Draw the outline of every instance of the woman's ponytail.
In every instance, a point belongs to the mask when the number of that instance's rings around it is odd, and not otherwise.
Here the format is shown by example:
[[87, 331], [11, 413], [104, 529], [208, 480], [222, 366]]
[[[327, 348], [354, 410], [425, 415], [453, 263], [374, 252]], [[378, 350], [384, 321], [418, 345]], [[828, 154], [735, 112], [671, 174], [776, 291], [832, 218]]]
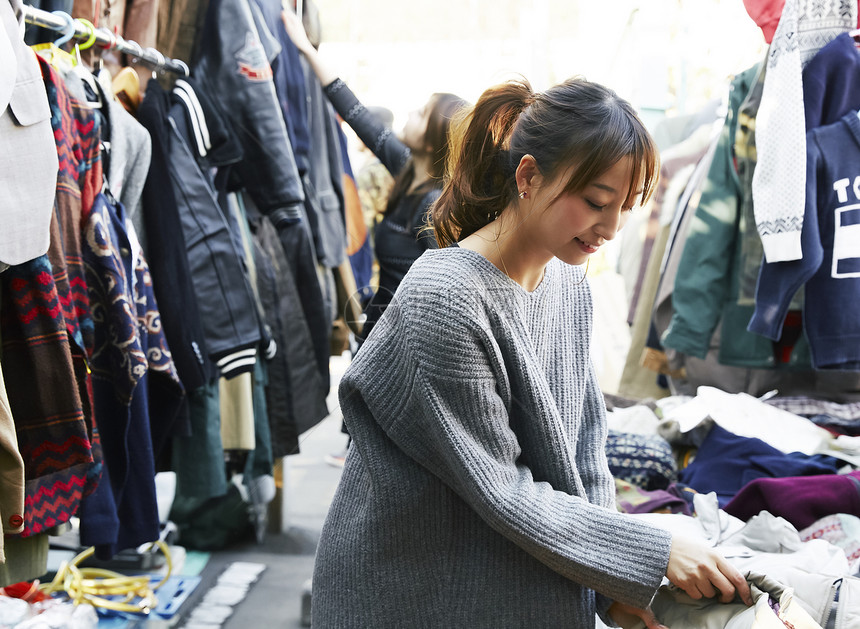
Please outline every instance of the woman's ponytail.
[[536, 99], [526, 79], [507, 82], [486, 90], [474, 106], [463, 111], [452, 125], [449, 140], [449, 159], [444, 186], [441, 195], [431, 210], [431, 221], [438, 246], [444, 247], [464, 238], [491, 222], [516, 198], [517, 193], [514, 175], [520, 156], [511, 155], [509, 151], [510, 137], [522, 112]]

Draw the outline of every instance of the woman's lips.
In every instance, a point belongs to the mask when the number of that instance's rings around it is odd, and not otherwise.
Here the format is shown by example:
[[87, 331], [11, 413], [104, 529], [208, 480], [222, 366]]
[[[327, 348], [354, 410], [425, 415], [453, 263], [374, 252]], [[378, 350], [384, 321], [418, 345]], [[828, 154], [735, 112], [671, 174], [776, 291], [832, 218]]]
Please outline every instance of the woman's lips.
[[599, 249], [599, 245], [594, 245], [586, 242], [578, 238], [575, 238], [580, 247], [585, 253], [591, 254], [595, 253]]

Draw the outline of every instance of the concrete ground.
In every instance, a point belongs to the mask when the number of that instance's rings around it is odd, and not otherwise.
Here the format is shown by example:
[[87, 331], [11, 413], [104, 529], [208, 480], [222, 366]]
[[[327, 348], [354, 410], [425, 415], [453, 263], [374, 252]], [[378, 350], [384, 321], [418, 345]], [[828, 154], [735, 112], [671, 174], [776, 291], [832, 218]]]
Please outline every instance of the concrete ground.
[[284, 459], [282, 490], [270, 509], [270, 529], [261, 545], [252, 540], [212, 554], [201, 575], [202, 581], [180, 609], [176, 626], [191, 628], [214, 625], [199, 625], [191, 618], [194, 610], [222, 573], [234, 562], [247, 562], [265, 564], [265, 568], [244, 599], [233, 607], [232, 613], [222, 625], [223, 629], [275, 628], [290, 629], [306, 626], [302, 624], [302, 600], [306, 584], [312, 576], [314, 554], [322, 525], [341, 474], [341, 469], [326, 462], [325, 456], [344, 450], [348, 438], [341, 430], [341, 416], [336, 397], [337, 384], [349, 361], [346, 357], [334, 357], [331, 364], [332, 390], [329, 399], [330, 415], [319, 424], [301, 436], [299, 454]]

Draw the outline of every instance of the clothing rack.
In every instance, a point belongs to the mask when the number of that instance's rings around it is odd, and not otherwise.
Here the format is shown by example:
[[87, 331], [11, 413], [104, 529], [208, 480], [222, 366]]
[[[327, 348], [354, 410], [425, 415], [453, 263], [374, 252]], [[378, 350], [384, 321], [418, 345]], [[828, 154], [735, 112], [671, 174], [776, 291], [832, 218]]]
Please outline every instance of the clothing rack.
[[[170, 71], [184, 77], [190, 76], [190, 71], [186, 63], [180, 60], [168, 58], [154, 48], [143, 48], [136, 42], [132, 40], [127, 40], [103, 27], [95, 27], [87, 21], [72, 17], [62, 12], [48, 12], [23, 3], [22, 8], [24, 19], [27, 23], [69, 34], [74, 38], [87, 41], [87, 47], [97, 45], [106, 50], [115, 50], [127, 54], [156, 71]], [[73, 26], [75, 31], [70, 32]]]

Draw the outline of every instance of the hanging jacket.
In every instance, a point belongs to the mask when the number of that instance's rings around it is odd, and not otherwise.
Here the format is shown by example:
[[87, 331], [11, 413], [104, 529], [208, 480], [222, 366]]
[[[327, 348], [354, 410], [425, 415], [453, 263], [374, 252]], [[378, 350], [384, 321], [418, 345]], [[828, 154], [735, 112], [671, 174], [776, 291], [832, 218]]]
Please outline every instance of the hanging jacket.
[[259, 209], [279, 230], [279, 236], [293, 267], [306, 319], [311, 327], [318, 368], [328, 389], [329, 376], [328, 349], [331, 320], [324, 303], [316, 268], [316, 258], [305, 217], [303, 189], [273, 82], [270, 62], [277, 54], [278, 46], [263, 21], [260, 11], [246, 0], [217, 0], [210, 2], [200, 34], [199, 52], [193, 64], [193, 74], [230, 123], [243, 151], [243, 158], [231, 169], [230, 190], [245, 189]]
[[102, 185], [104, 172], [100, 149], [101, 139], [101, 119], [83, 100], [78, 100], [58, 74], [54, 73], [48, 63], [40, 61], [45, 77], [60, 165], [55, 201], [55, 219], [51, 225], [52, 244], [47, 253], [54, 273], [54, 282], [61, 305], [84, 419], [91, 444], [93, 460], [83, 492], [84, 498], [97, 489], [103, 467], [103, 454], [93, 406], [92, 391], [92, 375], [86, 350], [86, 338], [92, 332], [94, 324], [90, 306], [83, 257], [84, 234], [83, 225], [92, 208], [95, 194]]
[[[218, 201], [214, 178], [208, 165], [203, 169], [201, 151], [205, 154], [208, 116], [201, 106], [189, 107], [189, 101], [176, 96], [168, 114], [170, 134], [169, 150], [171, 179], [178, 204], [189, 264], [206, 340], [206, 350], [221, 374], [228, 377], [253, 370], [257, 346], [261, 338], [260, 327], [246, 269], [233, 237], [230, 224]], [[191, 99], [195, 93], [189, 83], [181, 91]]]
[[748, 330], [775, 340], [782, 335], [785, 316], [792, 298], [800, 288], [804, 288], [803, 326], [808, 338], [814, 367], [820, 369], [860, 370], [860, 319], [857, 315], [860, 298], [860, 212], [857, 184], [860, 180], [860, 121], [856, 112], [848, 112], [839, 122], [810, 130], [807, 140], [806, 204], [802, 233], [803, 258], [795, 261], [762, 264], [757, 287], [755, 311]]
[[192, 65], [192, 73], [198, 79], [201, 90], [206, 92], [230, 123], [234, 134], [242, 148], [243, 157], [232, 170], [231, 190], [246, 189], [264, 214], [272, 216], [276, 223], [281, 220], [296, 222], [300, 220], [299, 205], [305, 200], [285, 123], [272, 79], [271, 61], [277, 53], [278, 45], [265, 25], [258, 10], [246, 0], [214, 0], [209, 4], [200, 36], [199, 52]]
[[[81, 542], [86, 545], [95, 545], [98, 558], [109, 559], [118, 551], [158, 539], [159, 525], [155, 486], [155, 458], [153, 444], [153, 416], [155, 421], [155, 432], [162, 432], [173, 423], [184, 394], [164, 336], [145, 258], [122, 205], [105, 194], [99, 194], [86, 226], [87, 246], [84, 251], [92, 306], [99, 316], [91, 349], [95, 406], [104, 449], [108, 483], [103, 482], [93, 496], [85, 501], [84, 507], [97, 506], [106, 521], [93, 517], [92, 511], [85, 510], [81, 519]], [[116, 514], [106, 511], [112, 502]], [[116, 529], [112, 530], [108, 523], [115, 523]]]
[[178, 206], [169, 171], [169, 156], [170, 129], [167, 113], [170, 106], [170, 95], [161, 88], [157, 80], [152, 79], [147, 87], [146, 94], [137, 111], [138, 120], [150, 133], [153, 157], [143, 190], [141, 212], [145, 230], [154, 236], [147, 244], [145, 250], [149, 258], [155, 296], [159, 305], [163, 327], [180, 379], [187, 391], [202, 387], [214, 372], [207, 352], [202, 320], [191, 274]]
[[[8, 269], [0, 275], [2, 302], [0, 309], [0, 335], [3, 345], [3, 367], [10, 408], [15, 421], [19, 449], [25, 464], [24, 537], [36, 534], [68, 521], [75, 514], [83, 494], [93, 491], [100, 475], [100, 453], [86, 394], [87, 372], [83, 338], [91, 322], [79, 253], [70, 249], [80, 237], [75, 228], [76, 220], [91, 208], [94, 194], [103, 179], [98, 145], [99, 127], [91, 111], [70, 97], [61, 78], [45, 61], [39, 59], [50, 110], [59, 165], [57, 176], [62, 185], [57, 191], [51, 231], [54, 236], [47, 254]], [[68, 229], [60, 229], [61, 222], [72, 222]], [[77, 257], [77, 265], [68, 264], [70, 259]]]
[[[756, 65], [739, 74], [732, 82], [729, 97], [729, 112], [702, 190], [702, 194], [684, 244], [672, 295], [673, 316], [662, 338], [663, 346], [697, 358], [705, 358], [714, 330], [720, 325], [719, 361], [724, 364], [750, 368], [773, 368], [777, 366], [773, 345], [770, 341], [745, 330], [754, 307], [738, 304], [739, 275], [744, 263], [744, 249], [739, 238], [740, 204], [741, 187], [733, 159], [738, 110], [755, 81], [758, 69]], [[787, 366], [794, 368], [809, 367], [808, 347], [801, 337], [791, 354]]]
[[268, 384], [266, 394], [274, 456], [279, 457], [298, 452], [299, 445], [298, 436], [329, 415], [326, 400], [328, 388], [316, 366], [315, 353], [311, 331], [303, 311], [294, 273], [275, 228], [246, 198], [245, 205], [250, 227], [260, 258], [258, 265], [258, 283], [267, 320], [277, 344], [277, 350], [273, 356], [267, 357]]
[[283, 114], [299, 174], [304, 177], [310, 167], [310, 156], [312, 151], [309, 124], [308, 101], [304, 71], [301, 60], [301, 54], [286, 32], [281, 16], [283, 9], [280, 0], [254, 0], [269, 30], [279, 43], [280, 51], [271, 61], [274, 85]]
[[[131, 429], [132, 419], [129, 407], [146, 370], [146, 355], [140, 344], [136, 326], [134, 298], [131, 291], [131, 245], [104, 195], [99, 194], [84, 224], [85, 246], [83, 252], [88, 291], [95, 322], [91, 333], [85, 337], [93, 378], [93, 401], [105, 458], [101, 481], [96, 491], [85, 500], [81, 507], [81, 543], [88, 545], [105, 545], [117, 543], [120, 527], [117, 511], [134, 459], [129, 457], [130, 442], [127, 435], [137, 433]], [[152, 449], [147, 443], [140, 446]]]
[[321, 84], [313, 71], [306, 67], [305, 71], [309, 110], [309, 124], [312, 148], [309, 175], [305, 188], [310, 191], [308, 195], [315, 203], [305, 204], [311, 219], [317, 257], [320, 264], [328, 268], [337, 268], [346, 258], [346, 237], [342, 182], [343, 168], [334, 109], [324, 93]]
[[277, 97], [286, 125], [298, 171], [301, 177], [305, 200], [305, 208], [318, 262], [327, 268], [336, 268], [345, 258], [346, 242], [340, 147], [336, 132], [336, 122], [330, 105], [322, 94], [319, 82], [286, 33], [281, 17], [282, 7], [278, 0], [252, 0], [252, 10], [265, 24], [265, 29], [261, 28], [261, 38], [266, 31], [276, 40], [270, 60]]

